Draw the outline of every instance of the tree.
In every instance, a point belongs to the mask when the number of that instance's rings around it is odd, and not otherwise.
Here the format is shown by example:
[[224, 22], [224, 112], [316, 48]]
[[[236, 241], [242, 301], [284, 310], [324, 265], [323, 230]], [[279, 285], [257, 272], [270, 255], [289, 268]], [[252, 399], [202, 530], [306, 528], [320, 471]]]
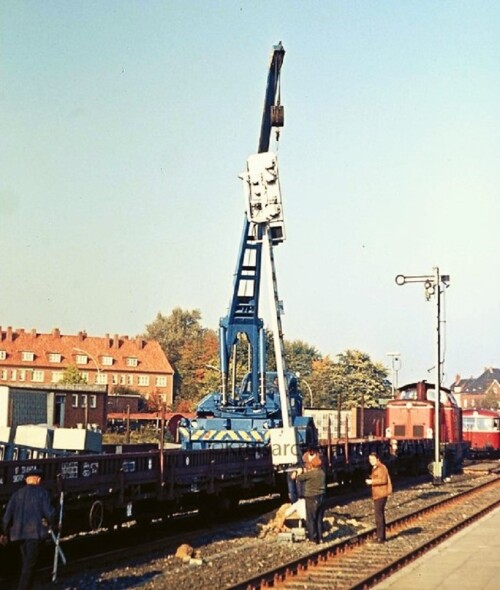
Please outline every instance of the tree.
[[313, 363], [322, 357], [316, 348], [301, 340], [287, 341], [286, 339], [284, 343], [285, 351], [285, 355], [288, 369], [294, 373], [298, 374], [304, 378], [310, 375], [312, 371]]
[[387, 371], [382, 364], [372, 362], [368, 354], [355, 350], [348, 350], [337, 355], [337, 362], [332, 362], [328, 356], [313, 363], [313, 371], [307, 381], [313, 391], [315, 405], [320, 405], [324, 407], [348, 409], [361, 406], [368, 407], [377, 407], [379, 398], [390, 397], [390, 391], [387, 380]]
[[307, 383], [311, 389], [312, 397], [312, 405], [319, 407], [333, 407], [330, 399], [334, 384], [335, 377], [334, 370], [334, 363], [328, 355], [324, 357], [317, 359], [312, 362], [311, 371], [307, 378]]
[[83, 374], [79, 370], [75, 365], [69, 365], [65, 370], [62, 379], [58, 382], [61, 384], [75, 385], [76, 384], [86, 384], [87, 380]]
[[[294, 373], [298, 373], [304, 377], [308, 376], [312, 370], [312, 362], [321, 358], [320, 354], [316, 348], [301, 340], [288, 341], [284, 340], [284, 352], [288, 370]], [[267, 366], [268, 371], [276, 370], [276, 360], [274, 348], [274, 341], [272, 331], [266, 330]]]
[[493, 388], [489, 388], [485, 396], [480, 403], [480, 407], [484, 409], [498, 410], [499, 406], [499, 398], [496, 394], [495, 390]]
[[201, 323], [201, 313], [197, 309], [189, 311], [176, 307], [168, 317], [158, 312], [156, 319], [150, 324], [146, 326], [145, 338], [158, 341], [175, 371], [174, 380], [174, 394], [175, 406], [183, 400], [183, 407], [187, 406], [193, 409], [208, 387], [214, 383], [214, 376], [206, 366], [217, 364], [217, 334], [212, 330], [203, 327]]
[[217, 366], [218, 345], [217, 336], [213, 330], [204, 329], [194, 337], [186, 341], [181, 348], [181, 357], [177, 363], [176, 370], [179, 376], [178, 404], [182, 400], [190, 403], [192, 410], [207, 391], [213, 391], [220, 388], [220, 373], [211, 368]]
[[179, 361], [182, 357], [182, 350], [185, 344], [190, 340], [198, 338], [204, 329], [201, 325], [201, 312], [197, 309], [190, 311], [178, 307], [173, 309], [169, 316], [165, 316], [158, 312], [156, 319], [150, 324], [146, 326], [145, 338], [155, 340], [159, 342], [167, 357], [172, 365], [176, 366]]

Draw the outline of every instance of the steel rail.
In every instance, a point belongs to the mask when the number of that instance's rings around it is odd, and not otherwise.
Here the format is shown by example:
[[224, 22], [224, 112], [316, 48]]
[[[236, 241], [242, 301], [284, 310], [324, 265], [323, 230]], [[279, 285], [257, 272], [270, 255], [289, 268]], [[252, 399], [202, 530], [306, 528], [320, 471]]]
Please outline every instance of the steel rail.
[[[302, 588], [332, 588], [331, 573], [325, 572], [323, 577], [331, 578], [323, 585], [306, 578], [312, 578], [315, 571], [328, 568], [336, 559], [344, 557], [359, 549], [366, 550], [367, 546], [383, 549], [386, 545], [370, 545], [369, 543], [374, 537], [374, 528], [337, 544], [318, 549], [308, 555], [286, 563], [231, 586], [226, 590], [259, 590], [267, 588], [293, 587], [294, 582]], [[360, 577], [354, 582], [334, 587], [346, 590], [365, 590], [423, 554], [499, 505], [500, 505], [500, 496], [489, 503], [436, 535], [422, 543], [417, 547], [400, 555], [369, 573]], [[451, 507], [462, 504], [474, 497], [486, 493], [492, 488], [498, 489], [500, 477], [472, 489], [464, 491], [450, 498], [438, 501], [411, 514], [400, 517], [388, 523], [387, 530], [393, 533], [403, 531], [415, 521], [434, 516], [437, 512], [449, 510]]]

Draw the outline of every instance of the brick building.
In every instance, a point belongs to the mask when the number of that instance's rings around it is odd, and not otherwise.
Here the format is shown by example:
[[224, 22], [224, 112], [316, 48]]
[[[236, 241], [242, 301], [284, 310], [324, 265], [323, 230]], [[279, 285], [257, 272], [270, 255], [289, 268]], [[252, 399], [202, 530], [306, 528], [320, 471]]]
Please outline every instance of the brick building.
[[78, 427], [96, 427], [105, 432], [107, 422], [108, 402], [107, 387], [103, 385], [89, 385], [85, 384], [71, 385], [62, 385], [56, 384], [50, 387], [14, 386], [0, 385], [0, 427], [10, 427], [14, 430], [18, 425], [41, 424], [46, 425], [50, 428], [59, 427], [71, 428]]
[[500, 402], [500, 368], [486, 367], [481, 375], [476, 378], [472, 377], [464, 379], [457, 375], [451, 389], [459, 404], [463, 409], [480, 408], [484, 402], [485, 398], [488, 396], [490, 400]]
[[66, 369], [71, 366], [76, 367], [89, 385], [106, 386], [109, 394], [113, 395], [114, 389], [121, 386], [139, 392], [144, 398], [156, 398], [171, 408], [173, 400], [173, 370], [158, 342], [150, 340], [107, 334], [103, 337], [88, 336], [84, 331], [74, 335], [63, 335], [57, 328], [48, 334], [40, 334], [35, 329], [28, 331], [9, 327], [4, 330], [0, 328], [0, 385], [43, 387], [52, 387], [61, 381]]

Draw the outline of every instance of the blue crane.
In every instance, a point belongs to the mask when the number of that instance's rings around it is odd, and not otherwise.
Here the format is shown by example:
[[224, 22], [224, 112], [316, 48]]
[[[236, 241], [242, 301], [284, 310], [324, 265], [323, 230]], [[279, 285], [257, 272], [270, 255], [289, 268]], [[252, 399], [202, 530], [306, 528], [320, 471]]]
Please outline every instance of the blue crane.
[[[286, 369], [281, 318], [281, 304], [278, 294], [273, 248], [286, 239], [277, 156], [269, 150], [273, 129], [279, 140], [279, 132], [284, 123], [284, 110], [281, 104], [280, 77], [285, 51], [280, 42], [272, 51], [268, 73], [261, 127], [257, 153], [247, 158], [246, 169], [240, 176], [244, 182], [245, 214], [228, 314], [219, 321], [219, 344], [221, 391], [209, 394], [197, 405], [197, 418], [179, 429], [184, 448], [208, 448], [227, 445], [265, 445], [278, 436], [286, 438], [292, 446], [298, 442], [314, 442], [314, 427], [311, 419], [302, 416], [302, 396], [298, 390], [296, 377]], [[266, 336], [263, 320], [260, 315], [262, 277], [267, 277], [271, 323], [277, 371], [267, 371]], [[249, 370], [238, 388], [236, 382], [237, 351], [242, 350], [246, 353]], [[277, 458], [285, 464], [287, 458]]]

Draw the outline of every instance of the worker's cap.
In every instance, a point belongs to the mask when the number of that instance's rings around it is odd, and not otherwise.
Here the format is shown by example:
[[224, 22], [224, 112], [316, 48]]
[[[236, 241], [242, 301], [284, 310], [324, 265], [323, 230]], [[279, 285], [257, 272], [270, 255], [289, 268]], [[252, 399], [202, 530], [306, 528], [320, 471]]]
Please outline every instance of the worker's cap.
[[25, 480], [30, 477], [32, 476], [43, 477], [43, 471], [41, 468], [37, 467], [34, 468], [24, 474], [24, 478]]

